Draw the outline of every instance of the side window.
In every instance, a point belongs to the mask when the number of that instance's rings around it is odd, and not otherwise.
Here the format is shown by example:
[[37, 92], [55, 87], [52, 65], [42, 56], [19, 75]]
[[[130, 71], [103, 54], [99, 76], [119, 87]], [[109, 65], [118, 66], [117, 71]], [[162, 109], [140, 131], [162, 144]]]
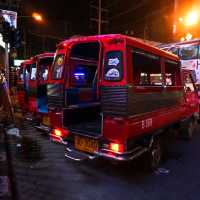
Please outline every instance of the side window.
[[54, 62], [52, 72], [52, 79], [61, 79], [62, 77], [64, 66], [64, 54], [59, 54], [61, 55], [57, 55]]
[[49, 57], [47, 58], [42, 58], [39, 63], [38, 72], [38, 78], [41, 80], [47, 80], [48, 78], [48, 72], [53, 61], [53, 57]]
[[106, 56], [104, 68], [104, 79], [108, 81], [120, 81], [122, 79], [123, 75], [122, 52], [120, 51], [111, 51], [106, 54]]
[[36, 80], [36, 63], [35, 63], [31, 65], [31, 73], [30, 80]]
[[194, 92], [195, 90], [191, 75], [190, 74], [186, 74], [188, 75], [185, 75], [184, 79], [185, 83], [184, 88], [186, 92]]
[[18, 80], [20, 81], [24, 81], [24, 71], [23, 67], [21, 67], [18, 72]]
[[161, 86], [163, 81], [162, 79], [161, 68], [160, 57], [156, 55], [154, 55], [150, 53], [145, 52], [141, 50], [134, 49], [132, 52], [133, 73], [133, 75], [134, 85], [149, 86]]
[[165, 63], [165, 78], [166, 76], [165, 82], [167, 86], [176, 86], [181, 84], [180, 69], [179, 63], [171, 60], [166, 60]]

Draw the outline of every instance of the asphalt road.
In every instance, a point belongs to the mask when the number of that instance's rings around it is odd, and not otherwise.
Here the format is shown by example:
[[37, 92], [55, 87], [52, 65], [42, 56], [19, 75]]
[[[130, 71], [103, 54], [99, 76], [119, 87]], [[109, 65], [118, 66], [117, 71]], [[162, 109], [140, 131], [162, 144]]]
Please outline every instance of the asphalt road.
[[[148, 172], [144, 170], [143, 163], [140, 159], [128, 164], [122, 165], [112, 164], [108, 162], [100, 160], [96, 161], [88, 161], [79, 163], [64, 159], [64, 146], [50, 142], [47, 137], [42, 135], [29, 125], [26, 125], [21, 132], [21, 134], [36, 141], [32, 149], [27, 148], [22, 157], [16, 150], [16, 141], [12, 142], [13, 165], [16, 176], [16, 183], [20, 200], [36, 200], [40, 199], [45, 200], [104, 200], [119, 200], [123, 199], [138, 200], [175, 200], [179, 199], [184, 200], [200, 200], [200, 128], [197, 129], [193, 139], [189, 141], [178, 139], [171, 144], [165, 161], [160, 165], [161, 169], [154, 172]], [[27, 152], [35, 152], [35, 154], [31, 154]], [[164, 173], [158, 172], [163, 170], [164, 167]]]

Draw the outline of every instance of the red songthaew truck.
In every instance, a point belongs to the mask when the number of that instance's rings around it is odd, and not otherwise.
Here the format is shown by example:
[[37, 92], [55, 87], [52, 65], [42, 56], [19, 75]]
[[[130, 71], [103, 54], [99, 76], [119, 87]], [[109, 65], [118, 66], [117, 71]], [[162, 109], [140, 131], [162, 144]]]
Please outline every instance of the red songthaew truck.
[[152, 168], [157, 166], [161, 158], [161, 144], [162, 136], [171, 128], [176, 128], [186, 135], [191, 136], [192, 128], [195, 124], [198, 117], [199, 107], [198, 98], [192, 76], [190, 71], [181, 71], [180, 62], [178, 57], [170, 53], [166, 52], [137, 40], [137, 39], [117, 34], [110, 35], [104, 35], [83, 37], [65, 41], [59, 44], [50, 75], [48, 87], [48, 106], [50, 111], [51, 123], [54, 126], [51, 135], [53, 140], [60, 141], [67, 145], [65, 156], [75, 160], [81, 160], [85, 158], [91, 158], [102, 157], [119, 161], [126, 161], [131, 160], [146, 152]]
[[48, 125], [49, 127], [49, 123], [47, 101], [47, 93], [48, 73], [52, 64], [54, 56], [54, 53], [44, 53], [35, 56], [26, 61], [22, 63], [20, 68], [19, 70], [17, 86], [18, 84], [18, 97], [21, 109], [29, 113], [33, 114], [33, 116], [41, 120], [41, 125], [36, 127], [45, 131], [49, 131]]

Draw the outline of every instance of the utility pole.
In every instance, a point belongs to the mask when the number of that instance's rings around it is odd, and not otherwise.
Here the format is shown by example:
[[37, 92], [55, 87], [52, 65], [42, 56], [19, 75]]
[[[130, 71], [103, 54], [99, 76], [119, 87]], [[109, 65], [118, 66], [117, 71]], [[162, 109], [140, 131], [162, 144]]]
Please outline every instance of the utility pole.
[[99, 34], [103, 34], [102, 33], [105, 28], [108, 29], [107, 26], [109, 22], [108, 17], [108, 9], [104, 8], [103, 8], [102, 4], [102, 0], [93, 0], [93, 1], [91, 0], [90, 3], [90, 13], [92, 13], [90, 17], [90, 24], [94, 26], [96, 30], [95, 32]]
[[27, 29], [23, 28], [23, 44], [24, 46], [23, 51], [23, 55], [24, 59], [26, 59], [27, 53], [27, 40], [26, 36], [27, 38], [26, 34], [26, 30]]
[[101, 34], [101, 13], [102, 15], [101, 11], [102, 13], [101, 8], [101, 0], [99, 0], [99, 4], [98, 13], [98, 34]]

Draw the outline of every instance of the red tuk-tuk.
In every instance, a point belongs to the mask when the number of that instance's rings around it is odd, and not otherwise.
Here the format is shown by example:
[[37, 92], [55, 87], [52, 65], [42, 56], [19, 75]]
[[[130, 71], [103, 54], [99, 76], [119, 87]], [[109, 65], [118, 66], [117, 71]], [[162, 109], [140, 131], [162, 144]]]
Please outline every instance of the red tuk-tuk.
[[47, 104], [46, 87], [48, 79], [48, 71], [52, 64], [54, 56], [54, 53], [42, 53], [44, 54], [37, 55], [32, 58], [32, 63], [30, 69], [30, 74], [28, 82], [28, 87], [29, 107], [29, 112], [36, 114], [37, 113], [48, 113]]
[[[131, 160], [146, 152], [152, 168], [159, 164], [161, 157], [161, 140], [165, 132], [171, 128], [178, 127], [189, 137], [191, 133], [191, 127], [194, 127], [199, 110], [198, 97], [192, 79], [191, 72], [181, 73], [180, 61], [178, 57], [174, 55], [151, 46], [133, 38], [117, 34], [111, 35], [92, 36], [69, 40], [59, 43], [54, 63], [52, 67], [48, 88], [48, 103], [52, 124], [55, 126], [51, 133], [52, 139], [67, 144], [67, 150], [65, 156], [75, 160], [81, 160], [87, 158], [103, 157], [109, 159], [120, 161], [126, 161]], [[191, 85], [189, 90], [187, 84]]]
[[27, 113], [31, 113], [35, 118], [39, 120], [40, 124], [41, 125], [36, 127], [43, 130], [48, 131], [49, 131], [48, 125], [49, 127], [50, 123], [49, 122], [47, 102], [47, 89], [48, 77], [48, 73], [52, 64], [54, 56], [54, 53], [42, 53], [44, 54], [37, 55], [33, 57], [29, 60], [24, 62], [21, 66], [19, 71], [18, 80], [18, 99], [20, 103], [22, 110], [23, 110]]

